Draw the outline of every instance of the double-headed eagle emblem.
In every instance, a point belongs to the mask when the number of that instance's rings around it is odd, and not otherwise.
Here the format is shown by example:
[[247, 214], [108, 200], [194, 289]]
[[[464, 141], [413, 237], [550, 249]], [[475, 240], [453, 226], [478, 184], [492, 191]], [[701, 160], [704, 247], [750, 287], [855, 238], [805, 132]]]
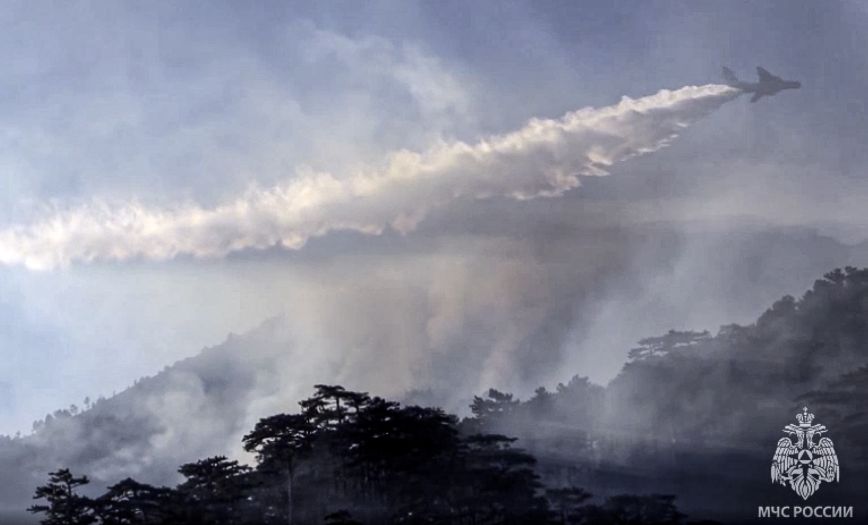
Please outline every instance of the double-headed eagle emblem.
[[784, 486], [788, 485], [806, 501], [817, 490], [822, 482], [839, 481], [839, 465], [832, 441], [829, 437], [823, 437], [815, 444], [813, 440], [828, 431], [824, 425], [812, 424], [814, 417], [805, 406], [802, 413], [795, 415], [799, 425], [789, 424], [782, 430], [795, 438], [795, 444], [791, 437], [783, 437], [778, 441], [771, 465], [771, 480]]

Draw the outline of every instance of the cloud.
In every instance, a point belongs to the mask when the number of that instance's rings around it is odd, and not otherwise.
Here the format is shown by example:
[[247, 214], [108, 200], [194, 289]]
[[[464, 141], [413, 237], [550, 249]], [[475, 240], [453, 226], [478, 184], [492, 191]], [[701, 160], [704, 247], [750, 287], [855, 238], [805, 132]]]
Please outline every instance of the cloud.
[[75, 262], [124, 261], [132, 259], [167, 260], [182, 255], [204, 258], [222, 257], [233, 252], [277, 246], [298, 250], [311, 238], [338, 230], [380, 235], [387, 227], [402, 232], [410, 232], [431, 209], [456, 199], [504, 196], [520, 199], [558, 196], [580, 185], [580, 176], [606, 176], [611, 164], [666, 147], [685, 127], [738, 95], [738, 91], [723, 85], [689, 86], [636, 99], [625, 97], [617, 104], [600, 108], [584, 108], [557, 119], [534, 119], [517, 131], [484, 139], [472, 145], [464, 142], [441, 143], [422, 153], [403, 150], [391, 154], [381, 166], [367, 168], [343, 177], [302, 167], [291, 181], [266, 189], [251, 189], [235, 200], [209, 209], [191, 203], [157, 210], [134, 202], [118, 205], [96, 202], [78, 208], [53, 211], [50, 217], [29, 225], [12, 226], [0, 231], [0, 262], [7, 265], [21, 265], [34, 270], [48, 270]]

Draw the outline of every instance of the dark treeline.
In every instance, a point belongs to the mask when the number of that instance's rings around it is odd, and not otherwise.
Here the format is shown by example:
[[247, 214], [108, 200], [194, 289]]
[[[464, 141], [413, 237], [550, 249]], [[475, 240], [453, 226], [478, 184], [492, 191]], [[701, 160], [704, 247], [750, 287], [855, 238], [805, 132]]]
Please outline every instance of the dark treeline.
[[253, 467], [222, 457], [212, 457], [179, 467], [184, 480], [174, 488], [150, 486], [128, 478], [118, 482], [98, 497], [86, 497], [80, 490], [89, 480], [62, 469], [52, 473], [48, 483], [36, 489], [35, 498], [42, 501], [29, 510], [43, 515], [45, 525], [220, 524], [290, 524], [432, 523], [465, 524], [611, 523], [682, 524], [684, 517], [676, 508], [673, 496], [613, 496], [598, 504], [590, 504], [591, 494], [573, 486], [544, 487], [535, 471], [535, 458], [512, 444], [515, 440], [504, 435], [478, 432], [489, 415], [485, 407], [474, 405], [474, 417], [463, 422], [439, 409], [406, 406], [336, 386], [318, 385], [313, 396], [301, 402], [299, 413], [277, 415], [262, 419], [243, 439], [244, 448], [257, 456]]

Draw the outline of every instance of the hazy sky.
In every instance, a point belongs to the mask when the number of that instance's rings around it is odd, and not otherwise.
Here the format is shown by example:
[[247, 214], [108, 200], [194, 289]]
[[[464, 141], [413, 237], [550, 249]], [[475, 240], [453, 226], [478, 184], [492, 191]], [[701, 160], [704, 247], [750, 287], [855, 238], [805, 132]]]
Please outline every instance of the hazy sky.
[[[403, 310], [416, 308], [431, 341], [458, 347], [468, 340], [467, 330], [517, 330], [497, 341], [508, 355], [529, 340], [521, 330], [573, 333], [574, 318], [530, 305], [566, 304], [579, 297], [557, 296], [557, 281], [541, 282], [561, 265], [573, 265], [571, 279], [607, 266], [612, 253], [624, 251], [610, 228], [632, 232], [624, 242], [632, 253], [636, 225], [671, 222], [684, 227], [713, 223], [814, 227], [848, 242], [864, 239], [868, 226], [866, 91], [868, 76], [868, 8], [862, 2], [531, 2], [310, 2], [148, 2], [7, 2], [0, 12], [0, 185], [0, 230], [47, 221], [81, 207], [140, 206], [148, 210], [209, 209], [290, 184], [306, 173], [345, 174], [384, 164], [396, 150], [424, 152], [445, 144], [467, 143], [524, 129], [529, 119], [552, 119], [586, 106], [606, 106], [668, 88], [716, 83], [723, 64], [752, 81], [756, 64], [804, 86], [752, 104], [738, 98], [694, 125], [667, 149], [611, 166], [609, 177], [591, 180], [555, 199], [447, 202], [413, 231], [376, 238], [332, 233], [297, 252], [242, 250], [206, 261], [185, 255], [163, 261], [78, 262], [46, 271], [32, 271], [16, 264], [0, 267], [0, 431], [27, 430], [31, 421], [56, 408], [121, 389], [139, 377], [273, 316], [303, 310], [307, 320], [342, 318], [339, 304], [354, 304], [372, 282]], [[415, 338], [401, 335], [407, 325], [384, 309], [380, 335], [361, 331], [341, 335], [346, 344], [404, 345]], [[610, 378], [619, 361], [585, 353], [565, 360], [600, 380]], [[722, 324], [732, 312], [715, 305], [689, 321]], [[573, 238], [562, 233], [564, 225], [597, 228]], [[642, 329], [665, 331], [668, 320], [642, 322]], [[312, 342], [331, 327], [310, 330]], [[569, 347], [572, 335], [552, 342]], [[497, 370], [497, 357], [481, 364]], [[593, 286], [574, 293], [600, 293]], [[509, 376], [482, 376], [495, 382]]]

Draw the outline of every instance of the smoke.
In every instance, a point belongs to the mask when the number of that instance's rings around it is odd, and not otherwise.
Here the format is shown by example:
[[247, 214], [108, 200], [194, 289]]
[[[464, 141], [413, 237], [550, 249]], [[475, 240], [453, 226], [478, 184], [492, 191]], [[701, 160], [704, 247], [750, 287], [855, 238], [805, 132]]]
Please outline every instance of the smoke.
[[191, 203], [157, 210], [134, 202], [119, 205], [97, 202], [77, 208], [52, 210], [50, 218], [27, 225], [12, 226], [0, 231], [0, 263], [45, 271], [77, 262], [171, 259], [181, 254], [201, 258], [218, 258], [237, 251], [278, 246], [297, 250], [313, 237], [340, 230], [376, 235], [389, 228], [403, 233], [413, 230], [431, 209], [457, 199], [476, 199], [497, 196], [525, 199], [558, 196], [580, 185], [580, 177], [605, 176], [612, 164], [665, 147], [686, 127], [735, 97], [739, 91], [724, 85], [707, 85], [660, 91], [653, 95], [635, 99], [624, 97], [618, 104], [600, 108], [586, 108], [571, 112], [558, 119], [534, 119], [517, 131], [484, 139], [472, 145], [464, 142], [441, 143], [424, 152], [397, 151], [381, 164], [340, 176], [303, 168], [289, 182], [267, 189], [252, 189], [236, 200], [208, 209]]

